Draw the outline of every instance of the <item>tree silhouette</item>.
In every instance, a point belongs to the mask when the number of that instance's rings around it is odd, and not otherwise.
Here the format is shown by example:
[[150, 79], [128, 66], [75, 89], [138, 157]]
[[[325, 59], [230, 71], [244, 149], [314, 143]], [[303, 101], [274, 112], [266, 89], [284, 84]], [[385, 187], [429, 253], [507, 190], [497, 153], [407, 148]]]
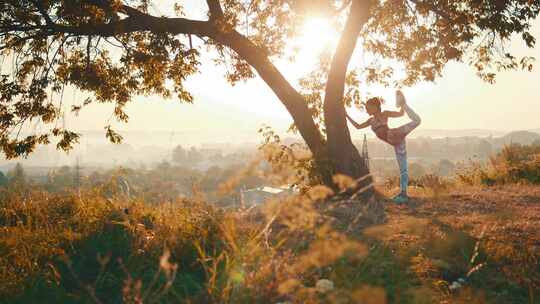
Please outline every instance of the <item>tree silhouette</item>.
[[479, 157], [485, 159], [489, 158], [492, 154], [493, 152], [493, 148], [490, 142], [485, 139], [482, 139], [478, 142], [477, 147], [477, 153]]
[[[493, 82], [496, 71], [506, 69], [531, 68], [530, 58], [516, 58], [505, 49], [512, 34], [520, 34], [527, 46], [534, 47], [535, 39], [528, 31], [532, 21], [539, 14], [540, 0], [481, 1], [413, 0], [382, 1], [374, 0], [280, 0], [276, 1], [206, 0], [207, 20], [197, 20], [187, 15], [182, 5], [185, 1], [176, 1], [173, 17], [154, 16], [150, 12], [151, 0], [46, 0], [5, 0], [0, 5], [0, 50], [12, 60], [12, 72], [0, 77], [0, 145], [6, 156], [10, 158], [29, 154], [37, 144], [48, 144], [54, 136], [58, 139], [58, 148], [69, 150], [78, 140], [80, 134], [56, 125], [22, 137], [19, 130], [35, 121], [50, 125], [61, 116], [61, 97], [64, 86], [70, 86], [91, 93], [92, 97], [71, 109], [76, 112], [86, 105], [97, 102], [115, 104], [114, 115], [120, 122], [129, 120], [123, 108], [137, 94], [155, 94], [165, 97], [176, 96], [180, 101], [193, 102], [193, 97], [184, 86], [184, 80], [200, 71], [201, 53], [218, 54], [215, 63], [226, 66], [225, 78], [232, 83], [259, 75], [283, 104], [293, 118], [294, 126], [309, 147], [326, 183], [331, 184], [332, 173], [341, 173], [356, 177], [364, 176], [368, 171], [351, 141], [345, 117], [345, 106], [362, 99], [357, 89], [360, 83], [382, 82], [391, 85], [411, 85], [418, 81], [431, 81], [440, 75], [446, 63], [453, 60], [470, 63], [484, 80]], [[297, 35], [302, 20], [312, 14], [321, 14], [343, 26], [339, 40], [331, 58], [316, 71], [304, 79], [303, 90], [296, 89], [273, 63], [277, 58], [289, 56], [285, 51]], [[384, 58], [404, 64], [406, 75], [397, 80], [391, 67], [378, 60], [359, 63], [360, 69], [348, 71], [349, 63], [357, 46], [376, 59]], [[106, 136], [114, 143], [123, 138], [109, 126], [105, 126]]]
[[455, 171], [455, 164], [450, 161], [451, 160], [445, 159], [441, 159], [443, 160], [440, 160], [437, 166], [436, 171], [437, 175], [442, 176], [448, 176], [452, 175]]
[[4, 173], [0, 171], [0, 187], [4, 187], [8, 185], [9, 180], [8, 179]]
[[173, 162], [180, 164], [182, 164], [186, 162], [187, 160], [187, 151], [180, 145], [179, 145], [175, 147], [172, 153], [172, 158]]
[[27, 180], [26, 173], [21, 163], [17, 163], [13, 169], [8, 172], [9, 186], [10, 188], [20, 190], [24, 188], [27, 184]]

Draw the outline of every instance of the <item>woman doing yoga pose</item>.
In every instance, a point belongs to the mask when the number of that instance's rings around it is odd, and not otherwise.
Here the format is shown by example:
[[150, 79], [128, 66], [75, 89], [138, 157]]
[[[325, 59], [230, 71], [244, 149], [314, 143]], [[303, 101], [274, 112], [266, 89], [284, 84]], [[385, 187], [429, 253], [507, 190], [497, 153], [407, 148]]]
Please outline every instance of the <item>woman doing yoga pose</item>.
[[[404, 203], [408, 201], [407, 189], [408, 183], [407, 155], [406, 146], [406, 136], [413, 130], [420, 125], [421, 119], [407, 104], [403, 94], [400, 90], [396, 90], [396, 105], [401, 111], [381, 111], [382, 98], [376, 97], [370, 99], [366, 102], [365, 107], [367, 112], [371, 117], [364, 122], [360, 124], [356, 122], [347, 114], [346, 115], [351, 124], [358, 129], [366, 128], [371, 125], [371, 128], [378, 138], [388, 143], [394, 147], [395, 152], [400, 172], [400, 193], [393, 199], [397, 203]], [[393, 117], [402, 117], [405, 112], [412, 121], [397, 128], [388, 128], [388, 118]]]

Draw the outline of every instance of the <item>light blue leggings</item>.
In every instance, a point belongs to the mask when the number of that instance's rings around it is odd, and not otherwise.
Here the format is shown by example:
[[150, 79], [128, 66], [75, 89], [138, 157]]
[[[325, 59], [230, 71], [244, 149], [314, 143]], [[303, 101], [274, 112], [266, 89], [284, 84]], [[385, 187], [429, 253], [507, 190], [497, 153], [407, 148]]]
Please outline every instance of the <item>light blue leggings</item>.
[[393, 145], [395, 152], [400, 172], [400, 186], [401, 194], [407, 194], [407, 188], [409, 179], [408, 174], [407, 158], [406, 141], [406, 136], [413, 130], [421, 124], [421, 118], [406, 104], [402, 107], [412, 121], [404, 125], [394, 129], [388, 130], [396, 137], [402, 138], [398, 144]]
[[406, 194], [407, 193], [408, 181], [408, 169], [407, 160], [406, 141], [404, 138], [401, 143], [397, 145], [394, 145], [394, 148], [398, 165], [399, 166], [400, 176], [400, 189], [402, 194]]

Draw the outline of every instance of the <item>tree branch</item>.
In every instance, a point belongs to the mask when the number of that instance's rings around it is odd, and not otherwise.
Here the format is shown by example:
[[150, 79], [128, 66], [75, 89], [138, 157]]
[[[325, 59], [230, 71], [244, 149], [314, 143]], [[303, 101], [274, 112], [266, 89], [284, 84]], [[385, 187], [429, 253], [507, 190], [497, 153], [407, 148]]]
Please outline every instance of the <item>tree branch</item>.
[[209, 10], [209, 16], [211, 20], [216, 19], [222, 19], [223, 17], [223, 11], [221, 6], [219, 2], [219, 0], [206, 0]]
[[[367, 21], [369, 17], [370, 4], [370, 0], [354, 0], [350, 9], [350, 12], [343, 31], [338, 43], [331, 65], [325, 90], [324, 108], [327, 115], [327, 110], [333, 111], [330, 109], [338, 106], [343, 110], [342, 117], [344, 122], [343, 96], [344, 94], [345, 79], [348, 65], [357, 43], [360, 32], [363, 26]], [[328, 123], [331, 123], [332, 117], [330, 121], [326, 121], [329, 128]], [[327, 120], [326, 114], [324, 119]]]
[[46, 24], [50, 26], [54, 25], [54, 23], [48, 14], [42, 3], [39, 1], [35, 1], [35, 0], [31, 2], [36, 6], [38, 10], [45, 20]]
[[[182, 18], [174, 18], [156, 17], [125, 5], [121, 6], [119, 10], [127, 14], [127, 18], [119, 20], [112, 20], [107, 23], [97, 24], [70, 25], [60, 24], [47, 24], [39, 33], [49, 37], [61, 33], [80, 36], [113, 37], [120, 34], [148, 31], [154, 33], [167, 33], [173, 35], [179, 34], [194, 35], [201, 38], [207, 37], [227, 47], [235, 52], [244, 60], [254, 68], [260, 76], [268, 85], [287, 109], [291, 115], [299, 131], [316, 158], [320, 159], [326, 154], [324, 140], [311, 115], [303, 96], [299, 93], [294, 88], [271, 62], [265, 52], [258, 47], [247, 38], [233, 29], [225, 31], [218, 20], [224, 15], [218, 0], [207, 0], [210, 13], [209, 20], [205, 21]], [[108, 0], [87, 0], [88, 3], [105, 10], [110, 7]]]
[[10, 48], [19, 46], [25, 42], [32, 39], [40, 38], [44, 38], [48, 36], [47, 34], [42, 32], [38, 32], [38, 33], [28, 36], [22, 37], [17, 39], [13, 42], [9, 44], [0, 45], [0, 51]]
[[236, 31], [228, 32], [220, 32], [215, 35], [211, 36], [211, 38], [233, 50], [251, 66], [255, 69], [260, 76], [283, 104], [291, 115], [297, 128], [317, 160], [321, 160], [326, 154], [326, 147], [322, 136], [311, 116], [310, 111], [303, 96], [291, 85], [276, 67], [272, 64], [267, 56], [261, 49], [254, 44], [246, 37]]
[[102, 24], [88, 24], [77, 26], [56, 25], [49, 27], [51, 34], [58, 33], [67, 33], [84, 36], [91, 35], [106, 37], [114, 36], [120, 34], [144, 31], [150, 31], [156, 33], [185, 34], [191, 34], [202, 37], [208, 37], [214, 30], [209, 22], [194, 20], [183, 18], [160, 18], [145, 14], [130, 17], [121, 20]]
[[0, 26], [0, 33], [5, 34], [3, 33], [14, 32], [21, 32], [34, 30], [42, 28], [39, 26], [20, 25], [16, 25], [10, 24], [11, 25], [3, 24], [1, 25]]

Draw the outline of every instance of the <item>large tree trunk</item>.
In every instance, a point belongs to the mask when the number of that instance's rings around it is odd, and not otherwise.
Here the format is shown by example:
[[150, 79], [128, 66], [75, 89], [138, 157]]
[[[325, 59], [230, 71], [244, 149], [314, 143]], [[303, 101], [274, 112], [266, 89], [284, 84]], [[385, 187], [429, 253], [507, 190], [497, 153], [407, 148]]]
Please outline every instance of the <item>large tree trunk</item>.
[[[344, 104], [343, 99], [344, 95], [345, 77], [348, 65], [357, 42], [360, 31], [369, 18], [370, 0], [353, 0], [348, 18], [333, 59], [327, 83], [324, 104], [324, 115], [327, 134], [327, 142], [325, 142], [312, 117], [303, 96], [295, 90], [280, 72], [269, 60], [264, 51], [258, 48], [247, 38], [235, 31], [227, 32], [228, 33], [211, 31], [209, 36], [232, 49], [251, 65], [272, 90], [287, 109], [291, 115], [297, 128], [311, 151], [319, 168], [324, 183], [336, 189], [331, 177], [337, 173], [343, 174], [355, 178], [360, 178], [369, 174], [369, 170], [352, 142], [346, 121]], [[366, 177], [358, 187], [363, 187], [371, 183], [371, 179]]]
[[[327, 134], [327, 145], [328, 157], [334, 164], [337, 173], [344, 174], [358, 179], [369, 174], [369, 170], [352, 142], [346, 120], [344, 103], [343, 99], [344, 95], [345, 79], [349, 62], [356, 46], [361, 29], [367, 21], [369, 16], [370, 4], [370, 0], [353, 0], [348, 18], [341, 36], [333, 58], [326, 86], [326, 92], [324, 102], [324, 115]], [[371, 178], [365, 178], [360, 186], [364, 186], [371, 183]]]

